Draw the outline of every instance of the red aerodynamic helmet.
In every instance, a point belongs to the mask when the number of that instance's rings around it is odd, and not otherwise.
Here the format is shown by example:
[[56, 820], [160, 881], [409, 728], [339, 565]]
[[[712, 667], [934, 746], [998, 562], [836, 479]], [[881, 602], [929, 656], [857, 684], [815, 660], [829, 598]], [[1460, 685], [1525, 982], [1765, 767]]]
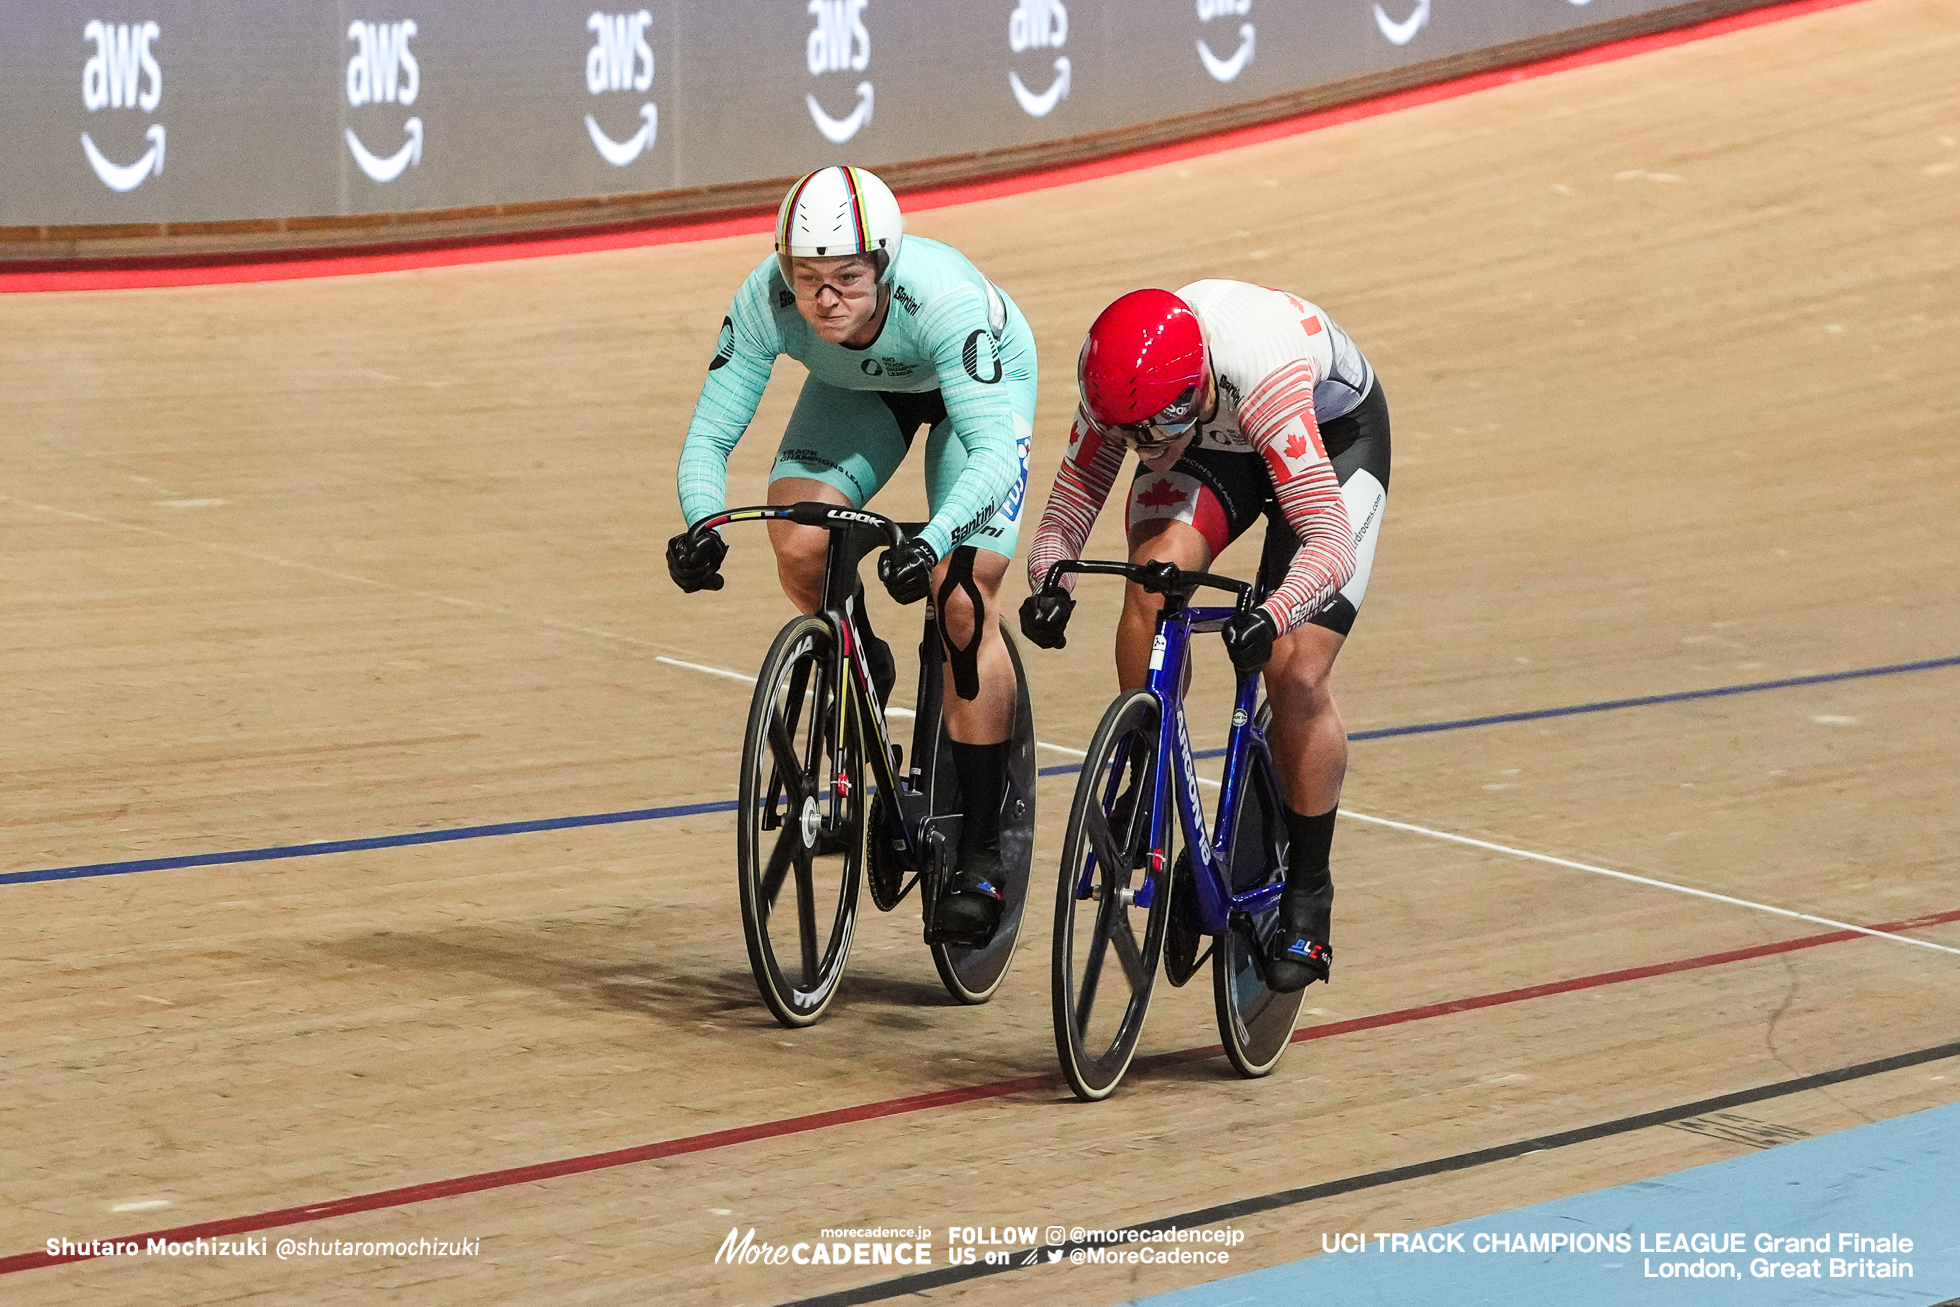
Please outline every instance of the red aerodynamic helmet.
[[1121, 296], [1100, 314], [1086, 335], [1077, 366], [1082, 409], [1091, 422], [1108, 435], [1120, 435], [1133, 448], [1148, 448], [1173, 442], [1197, 423], [1209, 389], [1210, 369], [1202, 327], [1194, 311], [1176, 295], [1162, 289], [1143, 289]]

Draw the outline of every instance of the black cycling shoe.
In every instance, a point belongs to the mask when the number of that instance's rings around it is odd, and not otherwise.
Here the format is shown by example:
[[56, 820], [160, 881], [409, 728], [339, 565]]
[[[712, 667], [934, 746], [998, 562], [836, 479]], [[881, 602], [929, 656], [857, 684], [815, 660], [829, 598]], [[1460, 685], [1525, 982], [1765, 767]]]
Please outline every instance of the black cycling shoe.
[[1315, 981], [1326, 982], [1329, 978], [1333, 953], [1329, 941], [1333, 888], [1330, 882], [1315, 892], [1297, 895], [1289, 887], [1282, 899], [1277, 927], [1269, 943], [1269, 986], [1274, 992], [1287, 993], [1299, 991]]
[[963, 854], [960, 867], [936, 909], [929, 943], [963, 945], [977, 949], [989, 944], [998, 928], [1004, 912], [1003, 878], [998, 850], [971, 850]]

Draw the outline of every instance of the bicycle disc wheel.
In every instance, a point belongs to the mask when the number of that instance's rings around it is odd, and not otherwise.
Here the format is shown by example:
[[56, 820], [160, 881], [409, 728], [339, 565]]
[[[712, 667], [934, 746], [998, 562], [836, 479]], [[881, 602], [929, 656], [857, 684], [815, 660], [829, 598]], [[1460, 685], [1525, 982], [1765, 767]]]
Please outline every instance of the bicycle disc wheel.
[[818, 1020], [836, 993], [854, 930], [860, 871], [868, 850], [861, 743], [854, 718], [836, 700], [836, 642], [827, 621], [806, 615], [782, 628], [758, 676], [745, 736], [738, 806], [738, 880], [747, 950], [759, 991], [775, 1017], [786, 1026], [802, 1028]]
[[1125, 1073], [1138, 1043], [1153, 988], [1171, 897], [1165, 868], [1149, 875], [1149, 834], [1158, 788], [1156, 752], [1160, 713], [1156, 699], [1145, 690], [1122, 693], [1107, 710], [1085, 756], [1065, 836], [1054, 928], [1052, 1004], [1057, 1050], [1066, 1076], [1078, 1097], [1091, 1101], [1108, 1097]]
[[[1235, 912], [1230, 926], [1214, 947], [1214, 997], [1218, 1024], [1227, 1056], [1241, 1075], [1254, 1079], [1270, 1073], [1288, 1046], [1306, 992], [1279, 993], [1267, 987], [1263, 966], [1265, 948], [1277, 924], [1277, 906], [1255, 918]], [[1241, 806], [1233, 844], [1234, 858], [1229, 873], [1234, 895], [1284, 880], [1288, 839], [1283, 806], [1269, 770], [1255, 764]], [[1270, 722], [1270, 706], [1262, 705], [1256, 722], [1263, 731]]]
[[[1017, 679], [1016, 715], [1009, 748], [1008, 779], [1000, 827], [1003, 908], [1001, 920], [992, 939], [981, 949], [957, 944], [931, 945], [932, 959], [946, 989], [961, 1003], [976, 1004], [989, 1000], [1003, 980], [1014, 953], [1026, 902], [1032, 863], [1036, 785], [1035, 734], [1027, 679], [1015, 644], [1003, 623], [1001, 630]], [[940, 729], [939, 773], [934, 790], [935, 811], [958, 811], [956, 775], [951, 761], [950, 738]], [[948, 807], [940, 808], [942, 797], [947, 799]]]

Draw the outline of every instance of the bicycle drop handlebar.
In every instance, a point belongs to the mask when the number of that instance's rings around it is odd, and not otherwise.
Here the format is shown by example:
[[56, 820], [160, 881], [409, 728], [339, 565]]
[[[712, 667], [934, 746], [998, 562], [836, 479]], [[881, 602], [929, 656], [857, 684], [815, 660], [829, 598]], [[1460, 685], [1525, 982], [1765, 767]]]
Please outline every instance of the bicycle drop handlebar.
[[725, 510], [702, 519], [690, 528], [690, 534], [698, 538], [730, 522], [779, 520], [836, 531], [854, 528], [870, 528], [883, 534], [892, 547], [897, 547], [907, 536], [907, 525], [874, 512], [817, 501], [801, 501], [786, 505], [761, 505]]
[[1043, 594], [1061, 593], [1061, 576], [1066, 573], [1104, 574], [1122, 576], [1150, 592], [1164, 595], [1180, 606], [1186, 603], [1198, 588], [1213, 588], [1227, 591], [1237, 595], [1236, 609], [1243, 611], [1251, 607], [1253, 587], [1250, 583], [1206, 572], [1185, 571], [1173, 563], [1161, 561], [1140, 564], [1112, 561], [1075, 559], [1057, 562], [1049, 570], [1043, 584]]

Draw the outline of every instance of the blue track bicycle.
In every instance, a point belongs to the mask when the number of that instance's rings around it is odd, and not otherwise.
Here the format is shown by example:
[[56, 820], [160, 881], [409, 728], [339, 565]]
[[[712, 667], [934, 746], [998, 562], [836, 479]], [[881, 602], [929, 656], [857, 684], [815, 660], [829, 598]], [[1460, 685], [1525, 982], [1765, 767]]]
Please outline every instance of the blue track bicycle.
[[[1238, 677], [1215, 836], [1208, 834], [1183, 705], [1192, 632], [1213, 632], [1256, 600], [1251, 584], [1171, 565], [1076, 560], [1058, 563], [1045, 578], [1044, 590], [1056, 593], [1062, 573], [1121, 575], [1165, 599], [1158, 618], [1147, 686], [1121, 693], [1105, 712], [1083, 762], [1066, 831], [1053, 932], [1053, 1016], [1057, 1050], [1071, 1087], [1085, 1101], [1108, 1097], [1130, 1065], [1144, 1024], [1160, 960], [1172, 985], [1183, 985], [1203, 965], [1197, 949], [1210, 936], [1215, 1009], [1226, 1053], [1239, 1073], [1254, 1078], [1271, 1072], [1290, 1041], [1304, 993], [1276, 993], [1268, 984], [1266, 953], [1284, 884], [1288, 840], [1281, 791], [1266, 739], [1270, 708], [1257, 707], [1258, 673]], [[1192, 594], [1205, 586], [1235, 593], [1235, 607], [1192, 608]]]

